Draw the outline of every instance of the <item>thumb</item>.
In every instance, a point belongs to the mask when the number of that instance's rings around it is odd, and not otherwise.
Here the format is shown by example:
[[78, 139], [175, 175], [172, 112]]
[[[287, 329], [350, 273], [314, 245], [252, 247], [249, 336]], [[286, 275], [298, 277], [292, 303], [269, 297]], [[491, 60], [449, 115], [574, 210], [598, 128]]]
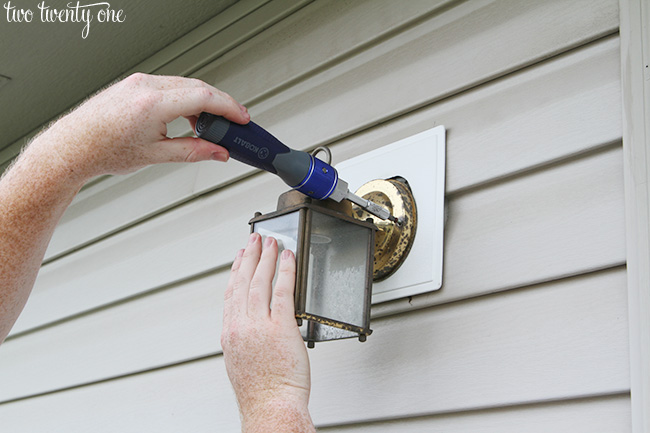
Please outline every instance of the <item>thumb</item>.
[[196, 137], [181, 137], [162, 140], [160, 148], [156, 150], [153, 163], [170, 162], [195, 162], [209, 160], [214, 160], [224, 162], [229, 159], [229, 154], [227, 150], [221, 146]]

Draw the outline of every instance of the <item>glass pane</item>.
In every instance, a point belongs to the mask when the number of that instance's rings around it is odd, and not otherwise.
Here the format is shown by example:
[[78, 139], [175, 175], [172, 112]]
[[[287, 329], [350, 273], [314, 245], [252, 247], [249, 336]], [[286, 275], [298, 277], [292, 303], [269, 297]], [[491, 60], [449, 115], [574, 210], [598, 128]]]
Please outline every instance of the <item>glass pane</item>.
[[307, 294], [305, 312], [362, 327], [365, 323], [365, 310], [364, 301], [367, 272], [367, 259], [370, 229], [340, 220], [314, 211], [312, 216]]
[[276, 272], [272, 283], [274, 288], [277, 279], [280, 257], [283, 250], [288, 249], [297, 254], [297, 248], [300, 213], [299, 210], [291, 213], [267, 220], [254, 223], [253, 227], [253, 231], [259, 233], [262, 237], [262, 246], [265, 240], [268, 236], [274, 237], [277, 241], [278, 247], [278, 259], [276, 263]]
[[288, 249], [296, 253], [298, 236], [299, 222], [299, 210], [291, 213], [267, 220], [255, 223], [253, 227], [253, 231], [259, 233], [262, 237], [262, 244], [266, 237], [270, 236], [275, 238], [278, 242], [279, 256], [284, 249]]

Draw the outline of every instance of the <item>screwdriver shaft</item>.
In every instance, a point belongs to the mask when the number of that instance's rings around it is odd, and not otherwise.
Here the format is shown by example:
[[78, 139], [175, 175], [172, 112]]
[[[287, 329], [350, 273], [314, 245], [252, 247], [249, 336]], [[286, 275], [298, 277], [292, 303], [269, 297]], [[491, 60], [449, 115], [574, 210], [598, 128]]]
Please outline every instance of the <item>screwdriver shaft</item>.
[[389, 220], [399, 225], [399, 221], [396, 217], [392, 216], [389, 210], [371, 201], [358, 196], [349, 191], [345, 194], [347, 199], [356, 204], [368, 212], [384, 220]]

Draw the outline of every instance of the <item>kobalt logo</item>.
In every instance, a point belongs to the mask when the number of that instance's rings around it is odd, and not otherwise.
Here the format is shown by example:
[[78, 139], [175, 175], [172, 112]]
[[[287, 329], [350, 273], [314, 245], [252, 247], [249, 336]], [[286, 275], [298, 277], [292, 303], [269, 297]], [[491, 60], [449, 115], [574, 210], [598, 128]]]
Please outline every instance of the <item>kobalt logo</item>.
[[235, 137], [234, 142], [236, 144], [238, 144], [243, 147], [256, 153], [258, 152], [259, 148], [255, 145], [239, 137]]
[[240, 137], [235, 137], [234, 143], [239, 145], [253, 152], [257, 153], [260, 159], [266, 159], [269, 155], [269, 149], [265, 147], [260, 148], [257, 146], [245, 140]]

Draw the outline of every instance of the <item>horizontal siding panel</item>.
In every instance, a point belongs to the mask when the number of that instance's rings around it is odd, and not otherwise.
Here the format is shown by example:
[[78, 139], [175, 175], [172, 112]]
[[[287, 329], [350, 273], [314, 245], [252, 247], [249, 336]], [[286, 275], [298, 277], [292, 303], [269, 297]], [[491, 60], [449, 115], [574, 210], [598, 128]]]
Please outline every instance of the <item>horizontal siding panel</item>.
[[542, 60], [567, 49], [616, 31], [618, 22], [616, 1], [561, 1], [526, 3], [515, 1], [465, 2], [388, 40], [295, 85], [290, 88], [255, 105], [253, 113], [256, 120], [272, 129], [276, 135], [301, 146], [332, 141], [435, 101]]
[[195, 187], [199, 170], [204, 164], [207, 171], [215, 170], [228, 175], [231, 180], [236, 179], [242, 172], [241, 164], [234, 162], [227, 164], [211, 161], [192, 164], [164, 164], [153, 166], [124, 177], [118, 176], [105, 178], [83, 190], [66, 211], [55, 231], [46, 253], [45, 260], [49, 261], [95, 241], [126, 227], [148, 218], [189, 200], [198, 195]]
[[[289, 88], [260, 102], [249, 108], [255, 120], [291, 146], [303, 149], [329, 143], [398, 116], [544, 59], [558, 53], [616, 31], [618, 24], [618, 6], [616, 1], [608, 0], [595, 2], [590, 0], [525, 3], [514, 1], [464, 2], [348, 59], [303, 80]], [[224, 181], [217, 172], [211, 171], [199, 176], [197, 187], [205, 191]], [[199, 71], [196, 75], [212, 82]], [[237, 95], [238, 90], [228, 89], [232, 94]], [[245, 87], [247, 83], [241, 82], [238, 86]]]
[[448, 147], [447, 158], [450, 169], [447, 175], [447, 191], [451, 193], [526, 170], [610, 143], [620, 141], [622, 131], [620, 110], [619, 41], [616, 37], [592, 45], [534, 70], [507, 77], [507, 79], [439, 105], [429, 115], [449, 129], [448, 135], [456, 135]]
[[220, 356], [216, 359], [200, 361], [135, 376], [7, 404], [0, 405], [0, 414], [3, 430], [14, 433], [57, 432], [76, 433], [155, 432], [159, 433], [198, 432], [240, 432], [238, 409]]
[[[312, 367], [312, 416], [318, 425], [327, 426], [499, 406], [627, 392], [629, 385], [628, 373], [625, 269], [612, 270], [524, 289], [441, 306], [373, 321], [374, 334], [363, 344], [353, 340], [319, 344], [309, 353]], [[238, 431], [238, 418], [221, 356], [209, 359], [38, 397], [0, 405], [0, 419], [11, 432], [40, 431], [43, 420], [66, 431], [134, 431], [140, 429], [162, 431]], [[78, 362], [110, 366], [110, 360], [101, 360], [89, 346], [88, 353]], [[369, 395], [373, 396], [371, 405], [361, 404]]]
[[[190, 49], [213, 37], [228, 28], [233, 26], [233, 22], [241, 23], [240, 19], [253, 13], [265, 12], [265, 9], [259, 9], [273, 0], [240, 0], [226, 9], [191, 31], [171, 43], [163, 49], [133, 67], [129, 73], [140, 72], [144, 72], [151, 73], [156, 71], [170, 62], [180, 57]], [[167, 72], [171, 75], [180, 75], [181, 71], [168, 69]]]
[[576, 155], [620, 141], [622, 136], [619, 52], [619, 37], [609, 37], [567, 54], [465, 92], [459, 95], [386, 122], [336, 142], [330, 146], [336, 162], [357, 156], [439, 125], [444, 125], [447, 131], [446, 150], [447, 154], [446, 193], [451, 194]]
[[580, 160], [464, 195], [449, 201], [445, 234], [448, 247], [445, 251], [443, 277], [443, 290], [447, 287], [450, 299], [469, 297], [478, 291], [484, 292], [521, 286], [563, 276], [568, 276], [625, 263], [625, 235], [622, 174], [622, 152], [620, 146]]
[[430, 21], [447, 8], [456, 6], [458, 0], [411, 0], [407, 2], [396, 2], [392, 0], [338, 0], [334, 3], [316, 1], [269, 29], [263, 34], [232, 50], [214, 62], [197, 71], [193, 75], [212, 83], [249, 104], [261, 99], [308, 76], [359, 53], [425, 18]]
[[[466, 194], [462, 194], [448, 202], [448, 219], [446, 224], [443, 286], [440, 293], [429, 293], [378, 305], [373, 312], [376, 316], [438, 304], [442, 298], [448, 300], [461, 299], [478, 292], [483, 293], [511, 288], [624, 264], [626, 260], [622, 154], [621, 147], [616, 147], [575, 161]], [[509, 194], [515, 189], [521, 193], [516, 199]], [[596, 222], [608, 214], [607, 222]]]
[[223, 295], [229, 275], [227, 270], [193, 280], [184, 284], [82, 316], [16, 339], [5, 342], [0, 348], [0, 401], [4, 401], [162, 366], [220, 352], [220, 337], [222, 325]]
[[[315, 2], [268, 31], [196, 72], [195, 76], [220, 86], [243, 101], [257, 100], [265, 91], [298, 81], [297, 90], [340, 76], [353, 88], [360, 82], [355, 77], [365, 72], [368, 80], [372, 81], [383, 75], [392, 83], [390, 87], [374, 87], [374, 94], [385, 98], [384, 104], [394, 102], [393, 87], [407, 93], [400, 97], [412, 102], [438, 95], [441, 89], [452, 90], [520, 66], [549, 56], [616, 30], [618, 23], [618, 4], [611, 0], [556, 0], [533, 4], [524, 4], [515, 0], [487, 0], [470, 2], [416, 1], [396, 5], [388, 0], [339, 1], [335, 9], [328, 3]], [[394, 35], [389, 33], [409, 20], [413, 24]], [[336, 110], [330, 114], [356, 113], [366, 116], [367, 108], [361, 112]], [[431, 76], [432, 66], [440, 76]], [[419, 21], [411, 20], [419, 14], [423, 17]], [[449, 82], [432, 83], [433, 78]], [[280, 100], [287, 100], [282, 91], [279, 96]], [[427, 80], [413, 80], [425, 75]], [[340, 94], [336, 88], [331, 96]], [[382, 34], [391, 35], [382, 39]]]
[[240, 46], [249, 39], [262, 32], [314, 0], [271, 0], [262, 5], [254, 11], [241, 17], [234, 23], [202, 41], [194, 47], [186, 50], [180, 55], [156, 70], [155, 74], [166, 75], [188, 75], [207, 63], [221, 56], [235, 47]]
[[95, 241], [114, 232], [124, 226], [133, 224], [165, 209], [173, 206], [192, 197], [198, 166], [194, 164], [161, 164], [124, 177], [116, 176], [105, 178], [87, 187], [77, 196], [60, 221], [46, 251], [45, 260], [51, 260], [60, 255]]
[[[341, 161], [422, 131], [436, 124], [444, 124], [447, 129], [447, 191], [452, 192], [609, 143], [621, 138], [618, 51], [618, 38], [609, 39], [468, 92], [339, 141], [331, 147], [336, 161]], [[219, 181], [228, 182], [253, 170], [235, 161], [225, 164], [211, 162], [189, 165], [167, 165], [148, 168], [130, 176], [110, 178], [84, 190], [65, 214], [50, 244], [46, 257], [50, 259], [186, 200]]]
[[555, 402], [544, 404], [456, 413], [427, 417], [379, 422], [368, 424], [319, 428], [319, 432], [328, 433], [488, 433], [567, 433], [631, 433], [630, 418], [630, 399], [628, 394], [593, 399]]
[[[449, 202], [442, 291], [434, 295], [437, 302], [474, 296], [479, 294], [579, 273], [623, 263], [625, 259], [621, 148], [615, 148], [579, 160], [459, 197]], [[13, 334], [92, 308], [228, 265], [238, 248], [246, 244], [247, 222], [257, 209], [267, 212], [275, 208], [276, 197], [284, 190], [282, 182], [264, 173], [212, 195], [201, 198], [88, 247], [74, 255], [65, 257], [43, 267], [37, 279], [33, 293], [23, 313], [14, 327]]]
[[[627, 307], [625, 270], [619, 269], [445, 305], [374, 321], [371, 325], [374, 331], [365, 344], [351, 340], [318, 346], [311, 357], [312, 381], [311, 411], [315, 423], [327, 425], [456, 411], [629, 391], [627, 336]], [[371, 405], [363, 405], [371, 395]]]

